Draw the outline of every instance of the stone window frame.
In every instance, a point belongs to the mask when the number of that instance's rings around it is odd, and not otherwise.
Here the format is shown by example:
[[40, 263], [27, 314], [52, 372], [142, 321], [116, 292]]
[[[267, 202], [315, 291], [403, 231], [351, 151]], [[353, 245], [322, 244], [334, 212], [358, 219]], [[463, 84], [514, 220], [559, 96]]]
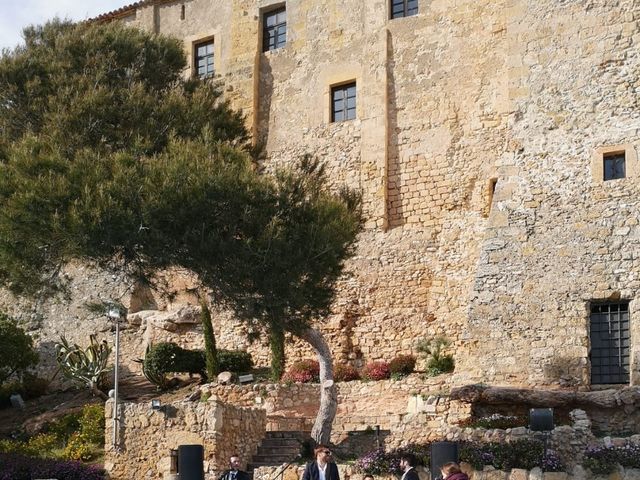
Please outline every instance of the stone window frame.
[[[402, 18], [404, 18], [417, 15], [419, 12], [419, 0], [389, 0], [388, 5], [389, 11], [388, 18], [392, 20]], [[397, 14], [394, 14], [394, 8], [398, 3], [402, 3], [402, 12], [397, 12]], [[415, 10], [413, 13], [409, 13], [409, 2], [415, 2]]]
[[[193, 72], [195, 77], [203, 78], [214, 77], [216, 73], [215, 64], [215, 41], [213, 37], [194, 44], [193, 47]], [[199, 72], [199, 64], [200, 59], [207, 59], [211, 56], [211, 65], [212, 71], [201, 74]], [[198, 49], [202, 47], [207, 47], [211, 45], [211, 53], [207, 54], [206, 52], [204, 56], [198, 56]], [[205, 69], [206, 70], [210, 62], [206, 62]]]
[[[278, 2], [261, 8], [259, 9], [260, 29], [260, 39], [259, 43], [261, 50], [264, 54], [283, 48], [288, 44], [288, 12], [286, 6], [286, 2]], [[285, 20], [284, 24], [285, 32], [285, 40], [283, 44], [278, 46], [277, 41], [274, 48], [268, 48], [265, 34], [267, 30], [266, 22], [267, 16], [275, 14], [281, 13], [283, 10], [285, 14]]]
[[[337, 123], [346, 122], [358, 119], [358, 106], [357, 81], [354, 79], [351, 80], [331, 85], [330, 90], [330, 123]], [[352, 118], [344, 118], [337, 121], [335, 117], [336, 112], [334, 108], [334, 93], [337, 91], [345, 91], [353, 86], [354, 92], [354, 113]], [[344, 110], [347, 111], [346, 104]]]
[[217, 28], [214, 30], [210, 30], [186, 37], [184, 41], [184, 47], [187, 58], [188, 69], [185, 72], [185, 76], [190, 77], [197, 77], [196, 54], [196, 46], [211, 41], [213, 42], [214, 72], [214, 76], [220, 76], [221, 72], [221, 60], [222, 56], [221, 41], [215, 41], [221, 37]]
[[[605, 183], [609, 184], [613, 182], [618, 182], [628, 180], [640, 176], [640, 167], [636, 150], [633, 144], [624, 143], [626, 144], [616, 144], [597, 147], [592, 154], [591, 167], [592, 178], [595, 183]], [[625, 156], [625, 178], [604, 180], [604, 162], [605, 156], [613, 154], [622, 154], [623, 152]]]

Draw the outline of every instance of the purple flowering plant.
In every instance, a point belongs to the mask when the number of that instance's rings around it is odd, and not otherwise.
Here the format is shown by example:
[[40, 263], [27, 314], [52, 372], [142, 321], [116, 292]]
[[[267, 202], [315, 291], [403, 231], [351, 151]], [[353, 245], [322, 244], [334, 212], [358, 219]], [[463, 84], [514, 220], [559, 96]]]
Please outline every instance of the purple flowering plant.
[[105, 480], [105, 473], [103, 469], [99, 467], [91, 465], [87, 465], [74, 461], [61, 461], [48, 459], [34, 458], [16, 454], [0, 454], [0, 480], [30, 480], [34, 478], [55, 478], [58, 480]]

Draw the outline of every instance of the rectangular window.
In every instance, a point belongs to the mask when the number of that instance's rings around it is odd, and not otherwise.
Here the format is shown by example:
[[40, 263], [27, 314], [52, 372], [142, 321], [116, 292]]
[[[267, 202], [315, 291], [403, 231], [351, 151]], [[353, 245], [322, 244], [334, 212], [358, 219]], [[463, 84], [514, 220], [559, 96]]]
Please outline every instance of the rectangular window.
[[605, 181], [609, 180], [620, 179], [625, 178], [625, 152], [618, 152], [614, 153], [603, 154], [603, 163], [604, 179]]
[[195, 70], [197, 73], [197, 77], [204, 78], [214, 75], [214, 42], [212, 40], [195, 45]]
[[337, 122], [355, 119], [356, 117], [356, 82], [348, 84], [334, 87], [331, 88], [332, 109], [331, 122]]
[[277, 49], [286, 45], [286, 8], [283, 7], [277, 10], [270, 11], [264, 14], [263, 21], [263, 51], [268, 51]]
[[418, 13], [418, 0], [391, 0], [391, 19], [399, 18], [404, 17], [415, 15]]
[[619, 303], [611, 303], [593, 304], [591, 308], [590, 325], [590, 336], [591, 348], [590, 352], [591, 372], [591, 384], [629, 384], [630, 335], [629, 328], [629, 302], [623, 302]]

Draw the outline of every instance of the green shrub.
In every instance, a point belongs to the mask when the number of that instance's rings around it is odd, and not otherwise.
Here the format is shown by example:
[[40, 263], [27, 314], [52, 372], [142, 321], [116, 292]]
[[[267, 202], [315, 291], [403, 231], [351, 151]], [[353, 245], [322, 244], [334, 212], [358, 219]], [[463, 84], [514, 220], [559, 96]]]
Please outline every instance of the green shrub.
[[437, 337], [429, 340], [425, 339], [420, 340], [417, 346], [417, 350], [422, 354], [426, 360], [427, 374], [430, 376], [436, 376], [444, 373], [448, 373], [453, 371], [455, 367], [455, 362], [453, 356], [450, 354], [445, 354], [444, 351], [451, 343], [443, 337]]
[[[181, 373], [198, 374], [206, 380], [206, 361], [204, 351], [184, 349], [174, 343], [164, 342], [148, 347], [144, 360], [138, 362], [142, 364], [143, 372], [146, 378], [161, 389], [169, 388], [170, 383], [167, 379], [166, 374], [171, 373]], [[231, 371], [237, 373], [247, 372], [253, 368], [253, 361], [250, 352], [238, 350], [229, 350], [217, 349], [219, 371]]]
[[67, 440], [72, 434], [80, 429], [80, 419], [82, 414], [79, 412], [74, 413], [70, 413], [60, 417], [47, 425], [47, 431], [54, 435], [64, 443], [66, 444]]
[[348, 364], [336, 364], [334, 367], [334, 378], [336, 382], [346, 382], [360, 379], [360, 374], [356, 368]]
[[93, 458], [93, 449], [90, 443], [85, 440], [80, 433], [75, 433], [70, 437], [62, 455], [65, 460], [88, 461]]
[[10, 399], [11, 395], [18, 393], [22, 395], [23, 388], [22, 384], [18, 380], [4, 383], [5, 384], [0, 385], [0, 407], [5, 408], [11, 406]]
[[0, 408], [8, 407], [11, 405], [10, 400], [11, 395], [19, 394], [26, 400], [37, 398], [45, 394], [48, 387], [48, 381], [38, 377], [29, 373], [25, 373], [22, 377], [23, 377], [22, 381], [16, 380], [6, 382], [0, 386]]
[[34, 457], [49, 458], [54, 456], [53, 451], [62, 444], [55, 434], [49, 433], [42, 433], [36, 435], [25, 441], [4, 439], [0, 441], [0, 453], [14, 453]]
[[206, 378], [204, 353], [201, 351], [193, 351], [184, 349], [174, 343], [164, 342], [150, 347], [146, 354], [144, 361], [144, 367], [152, 372], [159, 373], [179, 373], [199, 374]]
[[49, 381], [30, 373], [25, 373], [22, 377], [22, 392], [23, 398], [28, 399], [32, 399], [39, 398], [47, 392]]
[[218, 349], [218, 360], [220, 368], [220, 371], [230, 371], [236, 373], [242, 373], [250, 371], [254, 366], [251, 354], [248, 352], [240, 350], [230, 350]]
[[26, 441], [10, 440], [0, 440], [0, 453], [25, 455], [30, 457], [49, 458], [61, 458], [69, 460], [87, 461], [93, 459], [104, 443], [104, 406], [97, 404], [85, 405], [81, 413], [68, 414], [48, 424], [48, 432], [37, 434]]
[[104, 443], [105, 427], [105, 419], [104, 406], [100, 404], [92, 404], [90, 405], [86, 405], [83, 409], [81, 418], [79, 420], [79, 432], [82, 439], [89, 443], [97, 445], [101, 445]]
[[3, 313], [0, 313], [0, 386], [14, 374], [23, 372], [36, 364], [38, 360], [38, 356], [33, 347], [33, 341], [31, 337], [24, 332], [24, 330], [17, 325], [16, 321]]
[[389, 364], [389, 368], [392, 375], [396, 375], [405, 376], [410, 374], [414, 372], [416, 361], [415, 356], [411, 355], [397, 355]]

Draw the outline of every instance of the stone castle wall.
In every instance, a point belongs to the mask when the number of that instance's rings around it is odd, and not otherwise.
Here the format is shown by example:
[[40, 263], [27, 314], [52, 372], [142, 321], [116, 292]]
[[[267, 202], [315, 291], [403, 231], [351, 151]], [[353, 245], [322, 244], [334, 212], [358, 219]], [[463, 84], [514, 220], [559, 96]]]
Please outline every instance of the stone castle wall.
[[[272, 0], [193, 0], [143, 2], [113, 17], [144, 29], [183, 37], [190, 64], [195, 42], [214, 38], [215, 68], [233, 105], [243, 110], [254, 135], [267, 145], [266, 169], [293, 163], [301, 154], [314, 153], [325, 162], [333, 182], [362, 191], [367, 222], [354, 258], [349, 261], [332, 316], [318, 323], [338, 360], [359, 364], [415, 351], [417, 339], [443, 335], [450, 339], [456, 359], [455, 384], [476, 381], [517, 385], [589, 386], [589, 306], [592, 301], [620, 298], [631, 301], [631, 319], [638, 315], [640, 240], [637, 164], [632, 161], [640, 144], [638, 30], [640, 6], [637, 0], [605, 0], [601, 2], [498, 0], [419, 0], [419, 15], [389, 21], [388, 0], [316, 0], [287, 2], [287, 44], [283, 48], [262, 54], [260, 18], [264, 11], [283, 2]], [[220, 348], [247, 348], [261, 365], [269, 364], [266, 344], [248, 344], [244, 328], [222, 311], [213, 318]], [[354, 79], [357, 85], [357, 119], [346, 122], [329, 122], [330, 86]], [[125, 351], [140, 356], [148, 339], [176, 339], [188, 347], [202, 344], [197, 327], [131, 332]], [[628, 179], [602, 182], [597, 174], [602, 148], [625, 148], [629, 155]], [[70, 315], [63, 303], [37, 305], [34, 311], [53, 327], [41, 329], [41, 342], [48, 342]], [[72, 292], [74, 308], [88, 295], [114, 295], [120, 287], [108, 281], [104, 290], [79, 276]], [[313, 355], [308, 348], [293, 339], [286, 348], [289, 361]], [[178, 303], [155, 298], [155, 309], [178, 308]], [[639, 357], [632, 351], [632, 383], [638, 380]], [[32, 309], [21, 304], [15, 313], [24, 320]], [[76, 332], [104, 327], [90, 320]], [[636, 321], [632, 323], [632, 348], [640, 333]]]

